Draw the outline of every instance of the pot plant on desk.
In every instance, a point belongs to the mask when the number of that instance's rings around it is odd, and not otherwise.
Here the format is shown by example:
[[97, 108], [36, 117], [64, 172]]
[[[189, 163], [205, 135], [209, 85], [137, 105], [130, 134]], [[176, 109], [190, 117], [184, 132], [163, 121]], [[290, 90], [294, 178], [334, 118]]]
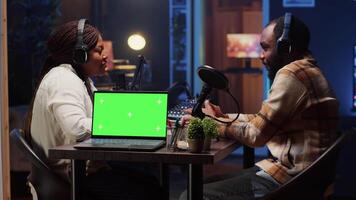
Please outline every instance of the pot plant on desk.
[[205, 137], [204, 143], [204, 147], [203, 150], [206, 151], [210, 150], [211, 142], [212, 139], [217, 137], [218, 136], [217, 123], [213, 119], [206, 117], [202, 120], [202, 124]]
[[187, 133], [188, 139], [187, 138], [188, 144], [188, 148], [189, 152], [195, 153], [199, 153], [202, 152], [204, 144], [204, 139], [205, 137], [202, 122], [199, 118], [193, 118], [190, 122], [188, 126], [188, 129]]

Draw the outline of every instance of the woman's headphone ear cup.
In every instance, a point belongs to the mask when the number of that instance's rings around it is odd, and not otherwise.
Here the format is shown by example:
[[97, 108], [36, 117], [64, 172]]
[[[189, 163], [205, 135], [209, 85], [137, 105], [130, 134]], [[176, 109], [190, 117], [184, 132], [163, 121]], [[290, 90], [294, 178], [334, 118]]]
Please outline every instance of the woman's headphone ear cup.
[[76, 47], [73, 53], [73, 62], [76, 64], [83, 64], [87, 62], [88, 58], [87, 48], [86, 47], [82, 48]]
[[83, 41], [83, 36], [85, 24], [87, 21], [87, 19], [80, 19], [78, 22], [77, 40], [76, 43], [73, 53], [73, 55], [72, 59], [75, 64], [83, 64], [87, 62], [88, 58], [88, 47]]

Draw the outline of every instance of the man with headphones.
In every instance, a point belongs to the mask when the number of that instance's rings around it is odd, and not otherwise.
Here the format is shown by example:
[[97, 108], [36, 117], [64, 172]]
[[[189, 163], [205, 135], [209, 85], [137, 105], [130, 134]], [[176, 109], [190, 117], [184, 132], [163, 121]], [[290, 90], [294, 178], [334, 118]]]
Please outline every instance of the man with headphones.
[[[231, 178], [224, 180], [204, 185], [204, 199], [249, 199], [262, 196], [274, 190], [295, 176], [320, 156], [336, 139], [335, 132], [338, 120], [338, 103], [327, 81], [317, 65], [308, 48], [310, 37], [309, 29], [305, 24], [290, 13], [286, 13], [283, 17], [271, 21], [262, 32], [260, 43], [262, 48], [260, 58], [267, 69], [272, 84], [268, 97], [263, 103], [260, 110], [257, 114], [240, 114], [238, 120], [230, 124], [219, 124], [219, 136], [237, 140], [243, 144], [253, 147], [258, 147], [266, 145], [271, 153], [272, 157], [256, 163], [254, 167], [243, 170]], [[219, 107], [206, 101], [203, 113], [217, 117], [222, 120], [229, 121], [234, 118], [236, 114], [223, 114]], [[191, 116], [185, 115], [182, 120], [189, 120]], [[181, 200], [187, 195], [183, 194]]]

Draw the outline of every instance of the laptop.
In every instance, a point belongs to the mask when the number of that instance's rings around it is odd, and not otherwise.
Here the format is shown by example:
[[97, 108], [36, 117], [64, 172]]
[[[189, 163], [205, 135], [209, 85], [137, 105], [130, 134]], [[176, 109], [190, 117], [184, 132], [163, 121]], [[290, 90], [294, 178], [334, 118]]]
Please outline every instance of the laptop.
[[76, 144], [73, 148], [82, 149], [99, 149], [122, 150], [131, 150], [154, 151], [165, 145], [167, 132], [167, 116], [168, 92], [127, 91], [95, 91], [93, 102], [92, 129], [91, 138], [85, 141]]

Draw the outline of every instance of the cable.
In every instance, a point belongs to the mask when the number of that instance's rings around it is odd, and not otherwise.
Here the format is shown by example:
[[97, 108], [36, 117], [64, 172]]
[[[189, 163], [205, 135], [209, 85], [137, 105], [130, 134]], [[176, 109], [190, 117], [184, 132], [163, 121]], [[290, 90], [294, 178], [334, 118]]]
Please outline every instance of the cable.
[[230, 124], [237, 120], [240, 114], [240, 106], [237, 100], [231, 93], [228, 89], [226, 90], [225, 90], [233, 99], [236, 105], [237, 109], [237, 116], [231, 121], [223, 121], [219, 119], [209, 115], [206, 115], [206, 116], [211, 118], [219, 122], [226, 124]]

